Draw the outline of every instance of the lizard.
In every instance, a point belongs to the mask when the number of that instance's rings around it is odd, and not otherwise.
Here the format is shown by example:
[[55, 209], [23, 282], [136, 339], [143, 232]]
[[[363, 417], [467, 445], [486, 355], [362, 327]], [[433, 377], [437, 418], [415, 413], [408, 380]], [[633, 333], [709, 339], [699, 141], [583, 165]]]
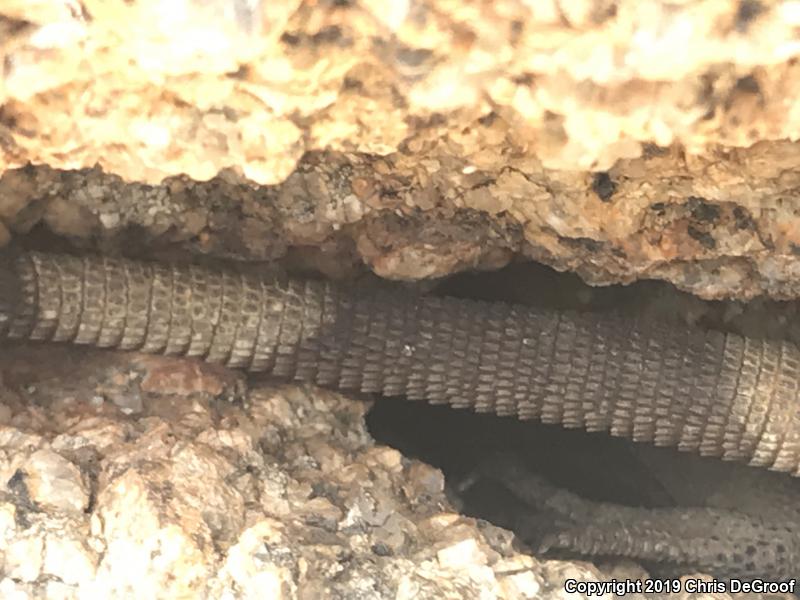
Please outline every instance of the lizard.
[[[512, 304], [420, 295], [392, 287], [352, 291], [321, 280], [258, 276], [231, 269], [134, 261], [122, 258], [33, 252], [4, 252], [0, 261], [0, 339], [66, 342], [122, 350], [180, 355], [330, 388], [395, 396], [596, 431], [800, 476], [800, 349], [790, 343], [626, 319], [622, 316], [564, 312]], [[575, 550], [586, 555], [615, 555], [668, 564], [688, 572], [700, 570], [719, 577], [788, 579], [800, 572], [800, 541], [790, 522], [723, 509], [663, 509], [655, 512], [617, 511], [602, 505], [593, 512], [572, 496], [555, 493], [545, 486], [540, 504], [560, 510], [569, 523], [565, 532], [548, 536], [547, 545]], [[513, 484], [523, 476], [511, 467], [493, 477]]]

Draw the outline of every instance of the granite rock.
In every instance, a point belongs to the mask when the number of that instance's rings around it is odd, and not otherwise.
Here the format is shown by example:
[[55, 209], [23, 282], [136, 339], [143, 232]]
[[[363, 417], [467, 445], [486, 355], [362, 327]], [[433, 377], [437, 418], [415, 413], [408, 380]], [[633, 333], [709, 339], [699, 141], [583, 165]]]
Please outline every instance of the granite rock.
[[798, 297], [800, 228], [793, 201], [798, 184], [797, 42], [793, 34], [800, 17], [798, 2], [625, 0], [461, 2], [440, 1], [286, 2], [63, 2], [45, 0], [34, 5], [13, 0], [0, 7], [3, 71], [0, 99], [0, 244], [40, 223], [75, 242], [128, 245], [131, 238], [251, 260], [285, 257], [331, 272], [364, 264], [383, 277], [405, 279], [436, 278], [459, 270], [496, 268], [517, 257], [576, 272], [593, 285], [661, 278], [706, 298]]

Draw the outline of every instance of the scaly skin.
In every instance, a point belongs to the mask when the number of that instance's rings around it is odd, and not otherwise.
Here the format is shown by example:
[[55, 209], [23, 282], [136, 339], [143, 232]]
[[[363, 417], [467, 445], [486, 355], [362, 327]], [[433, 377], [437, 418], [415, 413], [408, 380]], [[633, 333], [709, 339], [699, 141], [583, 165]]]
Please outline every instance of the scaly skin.
[[[352, 294], [320, 281], [274, 281], [227, 271], [136, 262], [114, 258], [22, 253], [0, 269], [0, 309], [8, 318], [0, 321], [0, 337], [69, 342], [145, 352], [193, 356], [221, 364], [334, 388], [403, 396], [415, 399], [599, 431], [800, 475], [800, 413], [798, 401], [800, 351], [790, 343], [748, 339], [734, 335], [632, 322], [616, 317], [554, 312], [508, 304], [413, 296], [390, 289]], [[595, 536], [612, 554], [643, 555], [641, 540], [658, 539], [662, 559], [686, 555], [683, 534], [647, 521], [628, 530], [625, 544], [604, 534]], [[797, 544], [778, 553], [789, 558], [779, 565], [767, 557], [747, 571], [782, 577], [797, 572], [800, 551]], [[722, 559], [699, 561], [689, 560], [726, 574], [734, 567]], [[741, 536], [752, 536], [751, 522], [741, 522]]]
[[[581, 556], [618, 556], [631, 557], [646, 564], [660, 577], [673, 577], [688, 573], [703, 572], [724, 580], [762, 578], [779, 581], [797, 577], [800, 561], [800, 542], [797, 535], [797, 524], [800, 520], [800, 508], [786, 506], [770, 512], [763, 511], [735, 510], [716, 507], [646, 508], [586, 500], [575, 494], [554, 486], [541, 477], [531, 473], [513, 456], [495, 456], [487, 459], [464, 485], [469, 485], [476, 479], [487, 480], [510, 491], [530, 508], [530, 512], [513, 515], [493, 515], [501, 524], [512, 529], [531, 546], [543, 552], [558, 551]], [[797, 499], [797, 487], [784, 486], [782, 500]]]

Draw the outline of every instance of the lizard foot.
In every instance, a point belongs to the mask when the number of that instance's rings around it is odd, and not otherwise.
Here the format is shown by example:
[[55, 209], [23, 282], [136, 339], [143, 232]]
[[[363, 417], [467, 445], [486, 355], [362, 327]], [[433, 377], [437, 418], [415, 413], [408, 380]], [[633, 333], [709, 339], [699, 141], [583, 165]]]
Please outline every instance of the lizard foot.
[[664, 576], [701, 572], [723, 579], [763, 579], [781, 581], [797, 576], [800, 571], [800, 540], [789, 524], [782, 520], [756, 516], [722, 508], [695, 507], [644, 508], [589, 500], [555, 486], [541, 477], [528, 471], [518, 458], [498, 455], [480, 464], [461, 488], [480, 481], [502, 486], [533, 511], [530, 515], [504, 520], [521, 540], [536, 550], [547, 554], [588, 557], [626, 557], [642, 563], [654, 574]]

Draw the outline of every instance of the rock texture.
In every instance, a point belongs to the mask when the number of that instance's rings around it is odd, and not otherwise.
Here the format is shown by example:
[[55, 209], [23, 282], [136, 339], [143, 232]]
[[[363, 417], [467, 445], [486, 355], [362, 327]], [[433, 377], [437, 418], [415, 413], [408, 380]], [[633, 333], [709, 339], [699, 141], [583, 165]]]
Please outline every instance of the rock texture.
[[[66, 4], [54, 1], [4, 3], [0, 10], [4, 72], [0, 94], [1, 239], [43, 217], [55, 229], [82, 239], [115, 236], [130, 226], [169, 240], [199, 238], [216, 247], [221, 224], [242, 231], [241, 258], [281, 255], [289, 248], [313, 246], [365, 264], [386, 278], [419, 279], [471, 268], [493, 268], [518, 255], [575, 271], [593, 284], [663, 278], [704, 297], [798, 296], [800, 222], [791, 201], [798, 187], [800, 112], [796, 107], [798, 42], [794, 39], [800, 8], [796, 1], [713, 0], [691, 3], [666, 1], [484, 2], [409, 1], [241, 2], [83, 2]], [[128, 181], [161, 185], [120, 191], [121, 181], [91, 173], [64, 183], [58, 173], [34, 169], [34, 186], [12, 170], [30, 163], [66, 170], [97, 166]], [[189, 185], [177, 175], [207, 181], [228, 168], [228, 184]], [[234, 190], [224, 207], [208, 207], [209, 196]]]
[[[367, 269], [390, 279], [419, 280], [530, 259], [576, 273], [593, 285], [661, 278], [704, 298], [800, 297], [800, 221], [795, 200], [800, 183], [800, 111], [797, 104], [800, 6], [796, 0], [584, 0], [562, 1], [336, 0], [240, 1], [4, 0], [0, 7], [0, 243], [70, 245], [155, 258], [191, 254], [199, 261], [226, 258], [265, 261], [343, 278]], [[597, 580], [602, 574], [587, 565], [538, 561], [511, 550], [506, 535], [456, 515], [444, 502], [439, 473], [371, 444], [361, 425], [362, 406], [328, 394], [244, 382], [228, 373], [162, 359], [0, 348], [0, 475], [0, 594], [4, 597], [130, 597], [135, 583], [144, 595], [301, 598], [359, 594], [363, 597], [562, 597], [561, 581], [569, 575]], [[641, 570], [624, 568], [604, 575], [641, 575]]]
[[[632, 564], [607, 564], [602, 570], [585, 563], [539, 560], [516, 550], [509, 532], [457, 514], [444, 496], [442, 472], [385, 447], [375, 446], [364, 428], [363, 416], [368, 404], [323, 391], [248, 381], [231, 371], [190, 360], [30, 344], [0, 351], [0, 477], [6, 483], [0, 494], [0, 591], [6, 598], [343, 598], [445, 598], [562, 599], [566, 578], [594, 582], [647, 576]], [[659, 595], [660, 600], [681, 600], [689, 594]], [[704, 597], [724, 600], [730, 596], [719, 594]]]
[[[580, 0], [576, 2], [505, 0], [500, 2], [390, 1], [186, 2], [168, 5], [152, 0], [127, 3], [86, 0], [73, 4], [47, 0], [35, 4], [12, 0], [3, 5], [5, 76], [0, 102], [5, 104], [6, 168], [32, 161], [68, 168], [97, 164], [133, 179], [156, 181], [169, 174], [186, 173], [196, 179], [209, 179], [224, 167], [235, 167], [257, 183], [276, 183], [285, 179], [304, 150], [320, 148], [384, 155], [408, 145], [407, 151], [498, 170], [504, 159], [532, 160], [548, 168], [609, 170], [619, 158], [640, 158], [645, 144], [668, 146], [678, 140], [694, 153], [713, 144], [742, 147], [757, 141], [796, 137], [800, 131], [800, 113], [791, 107], [798, 83], [794, 59], [800, 51], [794, 32], [800, 20], [798, 3], [708, 0], [700, 2]], [[492, 113], [513, 127], [492, 126]]]
[[[0, 355], [0, 478], [6, 483], [0, 497], [0, 591], [5, 598], [347, 598], [358, 592], [361, 598], [561, 598], [564, 577], [597, 580], [602, 574], [590, 565], [537, 560], [513, 550], [510, 533], [456, 514], [444, 498], [442, 473], [386, 447], [375, 446], [364, 429], [363, 412], [368, 405], [325, 392], [255, 383], [251, 386], [231, 372], [192, 361], [116, 353], [85, 352], [61, 347], [30, 346]], [[629, 567], [629, 576], [642, 573]]]

